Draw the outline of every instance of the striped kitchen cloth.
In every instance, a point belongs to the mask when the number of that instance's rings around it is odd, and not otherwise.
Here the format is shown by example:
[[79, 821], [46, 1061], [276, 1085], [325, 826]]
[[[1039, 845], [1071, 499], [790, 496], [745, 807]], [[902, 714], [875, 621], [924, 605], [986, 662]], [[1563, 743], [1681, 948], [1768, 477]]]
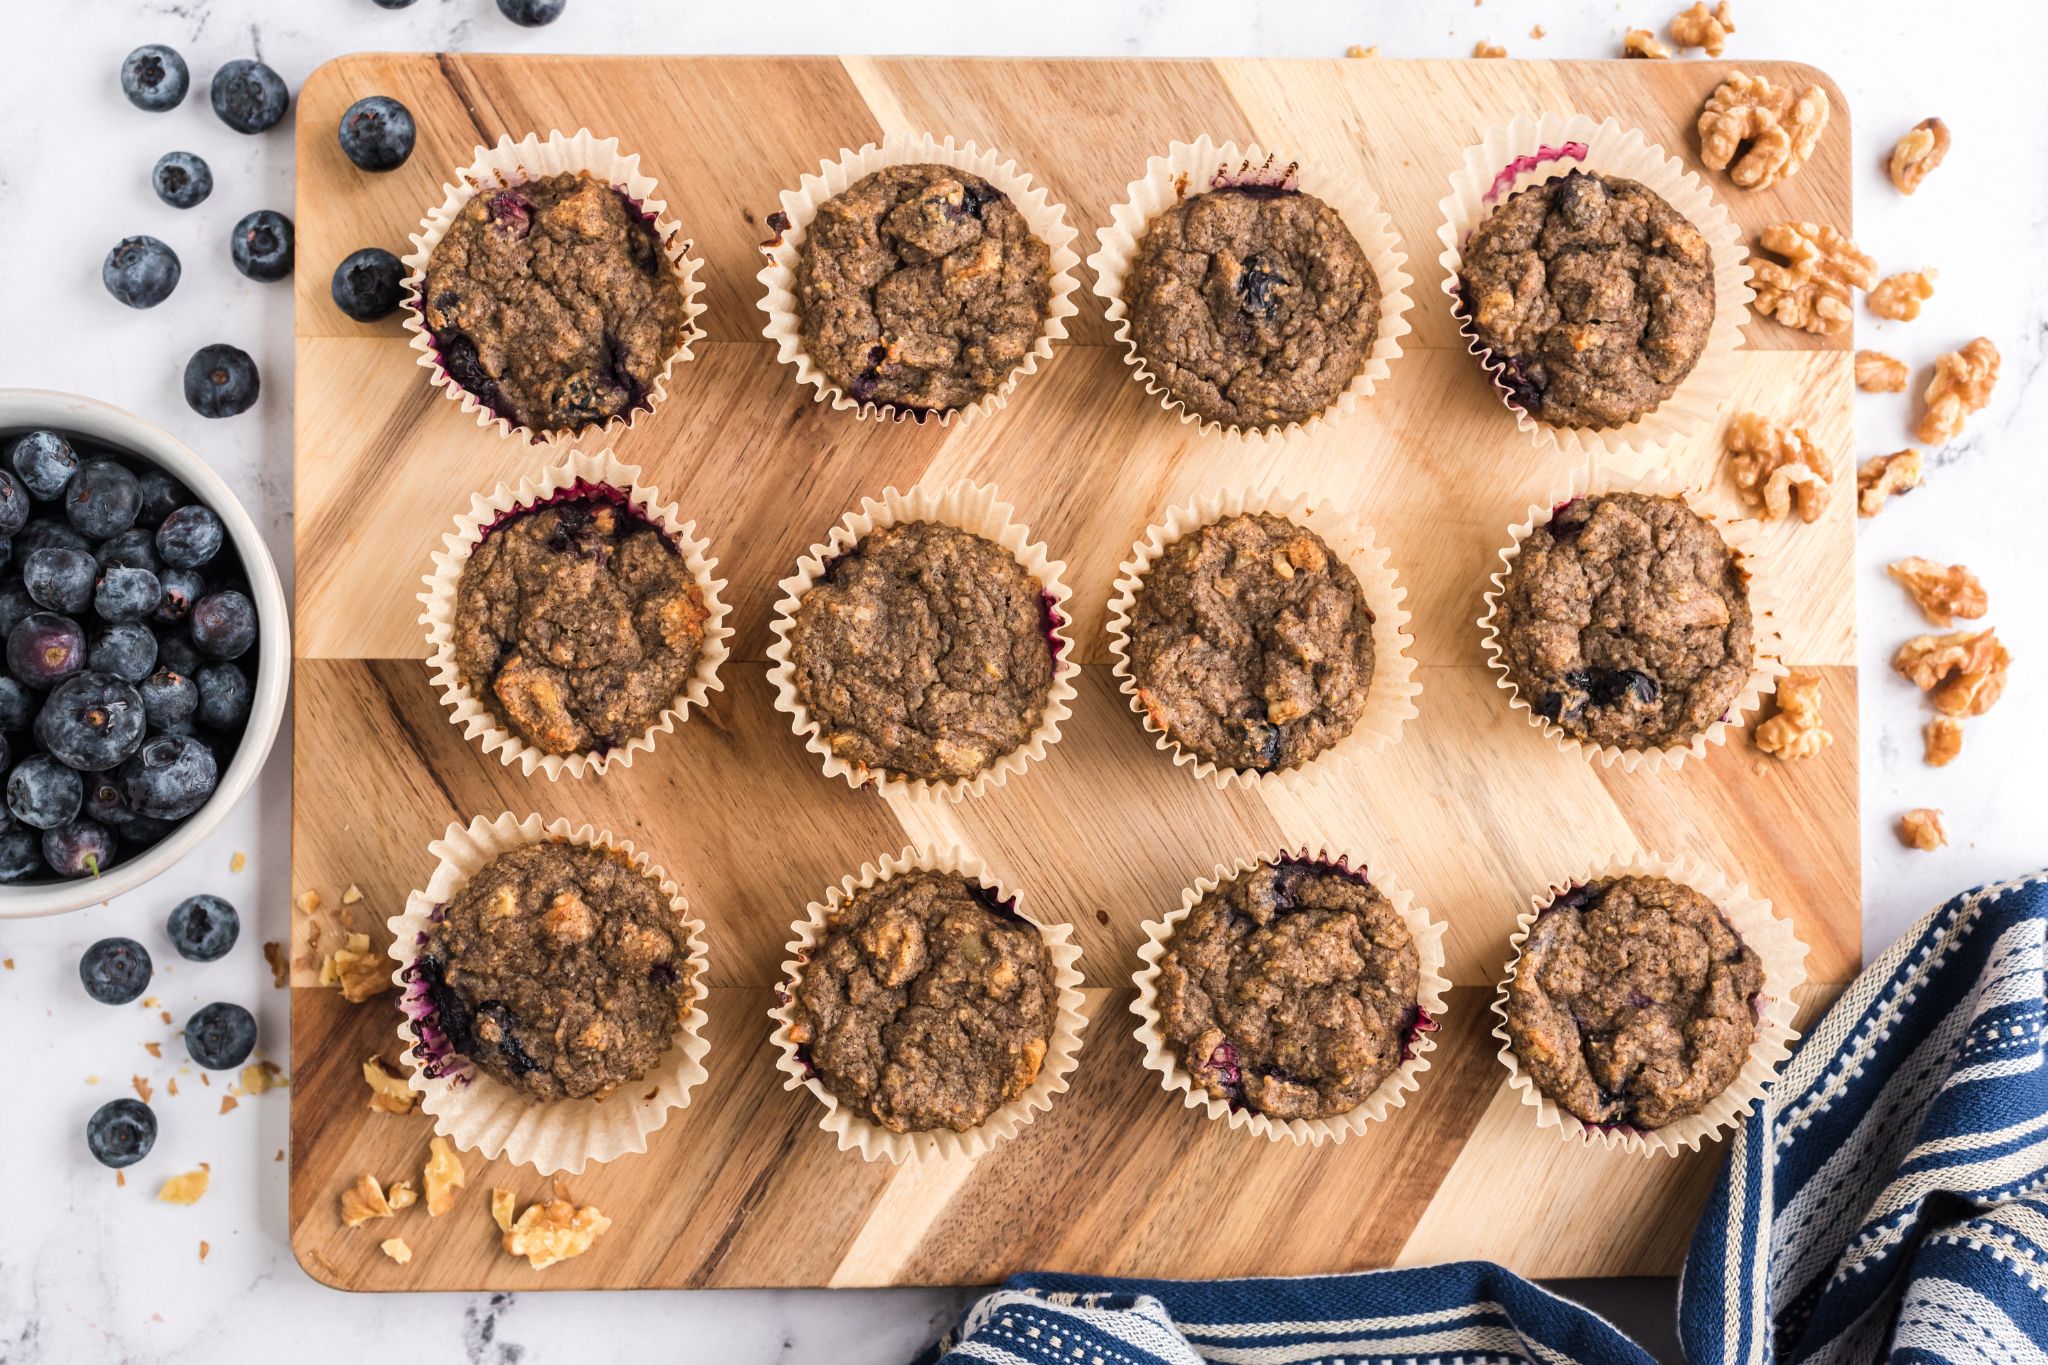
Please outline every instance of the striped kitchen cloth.
[[[1692, 1365], [1760, 1365], [1764, 1362], [2048, 1362], [2048, 1073], [2043, 1064], [2044, 986], [2048, 986], [2048, 873], [1964, 893], [1928, 914], [1850, 986], [1801, 1042], [1756, 1118], [1744, 1123], [1693, 1239], [1678, 1302], [1680, 1338]], [[1352, 1275], [1200, 1282], [1122, 1280], [1050, 1274], [1021, 1275], [972, 1306], [952, 1332], [920, 1359], [941, 1365], [1405, 1365], [1422, 1362], [1504, 1365], [1654, 1365], [1649, 1355], [1601, 1318], [1492, 1264], [1469, 1262]]]

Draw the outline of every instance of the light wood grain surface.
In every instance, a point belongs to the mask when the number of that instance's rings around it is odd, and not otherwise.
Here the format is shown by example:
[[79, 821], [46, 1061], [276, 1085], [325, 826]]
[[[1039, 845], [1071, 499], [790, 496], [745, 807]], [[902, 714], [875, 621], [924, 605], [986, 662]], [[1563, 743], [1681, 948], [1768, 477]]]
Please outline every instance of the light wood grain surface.
[[[1182, 1276], [1330, 1271], [1478, 1256], [1541, 1276], [1671, 1272], [1723, 1150], [1658, 1161], [1561, 1144], [1503, 1087], [1487, 1008], [1514, 917], [1545, 878], [1587, 856], [1641, 848], [1711, 858], [1791, 913], [1810, 948], [1807, 1015], [1855, 972], [1860, 945], [1852, 489], [1839, 482], [1820, 523], [1769, 527], [1763, 547], [1796, 594], [1784, 625], [1788, 661], [1822, 670], [1834, 747], [1800, 765], [1763, 760], [1743, 736], [1675, 775], [1631, 776], [1559, 754], [1503, 703], [1471, 625], [1507, 527], [1572, 472], [1521, 436], [1460, 347], [1439, 284], [1436, 204], [1460, 149], [1486, 124], [1545, 110], [1618, 116], [1698, 168], [1690, 124], [1726, 63], [1018, 61], [359, 55], [320, 68], [300, 92], [296, 431], [297, 561], [294, 883], [325, 906], [294, 921], [291, 1238], [320, 1280], [365, 1290], [989, 1282], [1023, 1268]], [[712, 539], [738, 631], [722, 694], [630, 769], [578, 784], [526, 780], [462, 742], [428, 683], [414, 597], [430, 551], [472, 493], [538, 468], [544, 455], [484, 431], [428, 386], [396, 323], [354, 324], [327, 300], [328, 271], [358, 246], [395, 250], [478, 142], [585, 125], [636, 150], [705, 261], [708, 342], [678, 373], [665, 407], [615, 447]], [[953, 429], [857, 422], [812, 402], [759, 337], [758, 246], [778, 192], [843, 147], [923, 128], [1001, 146], [1066, 206], [1084, 254], [1148, 156], [1198, 132], [1264, 144], [1360, 176], [1392, 216], [1415, 280], [1406, 352], [1361, 411], [1305, 439], [1254, 453], [1176, 423], [1131, 381], [1090, 294], [1067, 342], [996, 418]], [[591, 1254], [537, 1273], [498, 1250], [488, 1188], [543, 1194], [539, 1177], [468, 1156], [469, 1188], [451, 1215], [343, 1229], [336, 1199], [357, 1175], [417, 1176], [430, 1125], [367, 1110], [362, 1059], [397, 1054], [392, 996], [358, 1007], [317, 986], [318, 960], [346, 926], [373, 933], [430, 871], [424, 845], [449, 822], [508, 809], [588, 819], [633, 839], [679, 880], [712, 941], [710, 1080], [647, 1153], [565, 1182], [615, 1221]], [[887, 484], [993, 479], [1069, 570], [1083, 670], [1074, 716], [1046, 762], [978, 801], [946, 808], [828, 783], [772, 706], [763, 660], [775, 580], [850, 507]], [[806, 1094], [781, 1091], [764, 1018], [790, 922], [829, 882], [909, 840], [956, 840], [986, 859], [1039, 916], [1076, 925], [1094, 1018], [1072, 1092], [980, 1163], [895, 1170], [837, 1151]], [[1266, 479], [1367, 512], [1408, 591], [1424, 695], [1400, 745], [1306, 787], [1225, 794], [1196, 782], [1152, 747], [1109, 676], [1102, 626], [1116, 564], [1162, 509], [1213, 487]], [[1127, 1007], [1139, 927], [1218, 861], [1315, 844], [1393, 869], [1448, 926], [1452, 1004], [1420, 1093], [1362, 1139], [1320, 1150], [1266, 1144], [1187, 1112], [1142, 1069]], [[1852, 456], [1849, 350], [1766, 322], [1751, 322], [1731, 405], [1798, 420], [1845, 468]], [[1747, 234], [1786, 216], [1850, 225], [1847, 113], [1797, 179], [1755, 195], [1711, 179]], [[334, 145], [340, 110], [370, 92], [395, 95], [415, 111], [420, 145], [397, 173], [358, 173]], [[1674, 453], [1675, 475], [1740, 513], [1708, 431]], [[401, 1268], [376, 1249], [396, 1233], [417, 1253]], [[1827, 78], [1790, 64], [1760, 63], [1771, 77]]]

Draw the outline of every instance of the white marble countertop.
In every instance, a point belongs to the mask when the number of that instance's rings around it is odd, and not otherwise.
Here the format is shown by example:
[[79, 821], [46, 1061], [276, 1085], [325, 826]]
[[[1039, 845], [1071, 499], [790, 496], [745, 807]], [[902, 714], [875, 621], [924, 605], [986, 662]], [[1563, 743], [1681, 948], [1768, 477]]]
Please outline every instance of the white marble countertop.
[[[1357, 42], [1394, 56], [1464, 57], [1484, 37], [1519, 57], [1609, 57], [1629, 24], [1664, 26], [1676, 0], [1492, 0], [1364, 7], [1353, 0], [1046, 0], [1014, 8], [924, 0], [862, 5], [794, 0], [769, 8], [624, 0], [574, 0], [554, 27], [524, 31], [502, 20], [490, 0], [424, 0], [395, 13], [355, 0], [0, 0], [0, 385], [64, 388], [111, 400], [171, 428], [239, 489], [290, 574], [291, 294], [236, 275], [224, 249], [229, 226], [251, 208], [291, 209], [292, 140], [286, 127], [252, 139], [225, 129], [206, 107], [205, 82], [223, 60], [259, 54], [294, 86], [326, 58], [354, 49], [1335, 56]], [[154, 987], [175, 1017], [212, 997], [262, 1002], [266, 1036], [281, 1055], [286, 1013], [253, 944], [285, 933], [288, 879], [288, 733], [251, 799], [172, 875], [121, 902], [54, 921], [0, 924], [0, 1046], [8, 1050], [0, 1162], [9, 1190], [0, 1276], [0, 1362], [359, 1360], [397, 1348], [417, 1359], [539, 1364], [645, 1354], [689, 1361], [902, 1362], [932, 1338], [965, 1297], [952, 1291], [353, 1297], [319, 1287], [298, 1270], [284, 1242], [286, 1098], [249, 1098], [230, 1116], [188, 1075], [176, 1100], [160, 1093], [173, 1067], [145, 1056], [134, 1012], [96, 1009], [79, 995], [75, 963], [91, 940], [160, 919], [176, 898], [205, 888], [242, 907], [247, 947], [203, 972], [172, 960]], [[1867, 954], [1946, 893], [2048, 862], [2048, 823], [2037, 785], [2048, 766], [2048, 728], [2036, 720], [2048, 680], [2048, 607], [2033, 560], [2048, 489], [2048, 390], [2038, 379], [2048, 333], [2048, 186], [2036, 64], [2048, 41], [2048, 8], [2004, 5], [1994, 28], [1940, 19], [1922, 0], [1868, 0], [1846, 24], [1839, 6], [1735, 0], [1740, 26], [1727, 55], [1809, 59], [1833, 72], [1853, 107], [1859, 242], [1889, 270], [1938, 265], [1939, 291], [1912, 325], [1858, 318], [1859, 342], [1895, 350], [1916, 364], [1983, 333], [2005, 354], [1997, 396], [1961, 441], [1933, 456], [1927, 486], [1860, 529]], [[1921, 700], [1886, 667], [1896, 643], [1922, 627], [1881, 566], [1903, 553], [1969, 562], [1989, 586], [1995, 622], [2016, 659], [2006, 700], [1971, 726], [1963, 759], [1939, 773], [1920, 763]], [[82, 1123], [136, 1073], [156, 1076], [167, 1124], [148, 1174], [122, 1189], [83, 1152]], [[209, 424], [185, 408], [178, 377], [191, 350], [219, 339], [242, 345], [261, 365], [265, 396], [251, 415]], [[99, 260], [117, 238], [147, 230], [180, 250], [186, 275], [170, 305], [144, 314], [122, 309], [98, 285]], [[115, 84], [122, 55], [147, 40], [175, 45], [193, 66], [194, 94], [167, 116], [132, 110]], [[1946, 119], [1956, 139], [1946, 165], [1909, 201], [1889, 187], [1880, 164], [1896, 135], [1930, 113]], [[206, 156], [218, 182], [208, 203], [183, 215], [156, 203], [147, 182], [155, 157], [176, 147]], [[1944, 808], [1955, 846], [1931, 856], [1902, 851], [1889, 830], [1897, 811], [1922, 803]], [[1907, 445], [1908, 399], [1861, 396], [1858, 456]], [[203, 1160], [213, 1164], [213, 1190], [193, 1209], [151, 1201], [157, 1179]]]

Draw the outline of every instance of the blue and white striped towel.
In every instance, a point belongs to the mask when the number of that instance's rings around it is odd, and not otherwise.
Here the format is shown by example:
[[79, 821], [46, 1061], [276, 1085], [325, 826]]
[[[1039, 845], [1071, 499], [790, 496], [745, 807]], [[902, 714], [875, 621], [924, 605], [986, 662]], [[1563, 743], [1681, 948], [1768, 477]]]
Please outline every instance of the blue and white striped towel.
[[[1680, 1293], [1680, 1337], [1692, 1365], [1761, 1365], [1765, 1362], [2048, 1362], [2048, 1070], [2043, 1070], [2044, 988], [2048, 975], [2048, 874], [1965, 893], [1932, 912], [1854, 981], [1801, 1043], [1767, 1099], [1763, 1115], [1744, 1124], [1695, 1234]], [[1469, 1263], [1341, 1276], [1209, 1282], [1141, 1281], [1044, 1274], [1023, 1275], [976, 1303], [924, 1360], [939, 1365], [1394, 1365], [1428, 1361], [1544, 1365], [1653, 1365], [1648, 1354], [1600, 1318], [1490, 1263]]]

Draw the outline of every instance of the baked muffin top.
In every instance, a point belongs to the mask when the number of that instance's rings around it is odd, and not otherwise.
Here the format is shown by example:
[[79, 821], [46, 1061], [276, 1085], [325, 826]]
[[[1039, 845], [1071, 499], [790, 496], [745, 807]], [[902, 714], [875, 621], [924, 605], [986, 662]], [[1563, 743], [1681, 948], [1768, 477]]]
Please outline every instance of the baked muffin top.
[[997, 389], [1030, 352], [1050, 311], [1050, 252], [1005, 193], [974, 174], [942, 164], [902, 164], [875, 171], [819, 205], [799, 250], [795, 290], [803, 342], [815, 366], [857, 402], [942, 413], [969, 405]]
[[1509, 678], [1536, 713], [1579, 740], [1631, 749], [1658, 748], [1688, 743], [1727, 714], [1751, 672], [1754, 652], [1747, 575], [1717, 530], [1678, 498], [1627, 492], [1577, 498], [1557, 509], [1548, 523], [1533, 529], [1508, 571], [1496, 610], [1498, 635]]
[[1372, 615], [1355, 574], [1317, 534], [1269, 512], [1225, 517], [1180, 537], [1150, 566], [1135, 597], [1128, 633], [1132, 672], [1145, 713], [1177, 743], [1220, 766], [1270, 772], [1304, 763], [1348, 735], [1363, 710], [1374, 671]]
[[1697, 228], [1654, 192], [1632, 180], [1577, 171], [1522, 189], [1497, 206], [1465, 241], [1460, 272], [1460, 311], [1494, 359], [1505, 362], [1499, 378], [1530, 417], [1555, 425], [1596, 429], [1624, 425], [1655, 409], [1690, 373], [1706, 346], [1715, 316], [1713, 267], [1707, 242]]
[[1199, 1086], [1216, 1098], [1280, 1120], [1325, 1118], [1348, 1112], [1364, 1102], [1400, 1066], [1419, 1019], [1420, 960], [1411, 935], [1392, 903], [1360, 873], [1323, 862], [1284, 858], [1238, 875], [1203, 897], [1174, 928], [1159, 962], [1156, 992], [1161, 1030]]
[[578, 171], [476, 195], [460, 210], [430, 254], [420, 297], [426, 325], [450, 379], [494, 413], [539, 432], [571, 432], [606, 423], [647, 405], [663, 368], [687, 338], [683, 286], [650, 221], [624, 193]]
[[1184, 197], [1151, 220], [1139, 242], [1124, 291], [1136, 349], [1171, 395], [1201, 417], [1239, 428], [1302, 421], [1323, 411], [1348, 387], [1369, 356], [1378, 326], [1380, 285], [1364, 252], [1335, 209], [1313, 195], [1259, 185], [1227, 186]]
[[1025, 743], [1038, 727], [1054, 673], [1054, 645], [1043, 585], [997, 542], [945, 524], [919, 521], [876, 529], [826, 565], [820, 578], [803, 596], [786, 635], [796, 691], [835, 755], [856, 766], [934, 782], [974, 776]]
[[658, 884], [615, 851], [546, 840], [503, 852], [472, 875], [431, 921], [410, 973], [424, 985], [436, 1027], [454, 1052], [535, 1102], [598, 1097], [645, 1076], [671, 1046], [693, 996], [686, 928]]
[[1562, 1108], [1588, 1124], [1654, 1129], [1699, 1113], [1737, 1078], [1756, 1035], [1756, 998], [1764, 985], [1761, 963], [1712, 902], [1692, 888], [1659, 876], [1626, 876], [1573, 888], [1542, 912], [1531, 927], [1509, 986], [1507, 1024], [1512, 1048], [1535, 1083]]
[[610, 498], [595, 494], [522, 511], [488, 529], [462, 570], [454, 590], [453, 647], [459, 681], [510, 730], [548, 754], [596, 752], [625, 743], [652, 726], [692, 678], [705, 638], [707, 606], [679, 551], [662, 532]]
[[789, 1036], [824, 1087], [847, 1108], [892, 1132], [973, 1129], [1002, 1106], [1020, 1098], [1035, 1080], [1048, 1050], [1057, 1004], [1052, 962], [1042, 933], [984, 887], [954, 873], [913, 869], [860, 891], [837, 908], [802, 964], [790, 993]]

